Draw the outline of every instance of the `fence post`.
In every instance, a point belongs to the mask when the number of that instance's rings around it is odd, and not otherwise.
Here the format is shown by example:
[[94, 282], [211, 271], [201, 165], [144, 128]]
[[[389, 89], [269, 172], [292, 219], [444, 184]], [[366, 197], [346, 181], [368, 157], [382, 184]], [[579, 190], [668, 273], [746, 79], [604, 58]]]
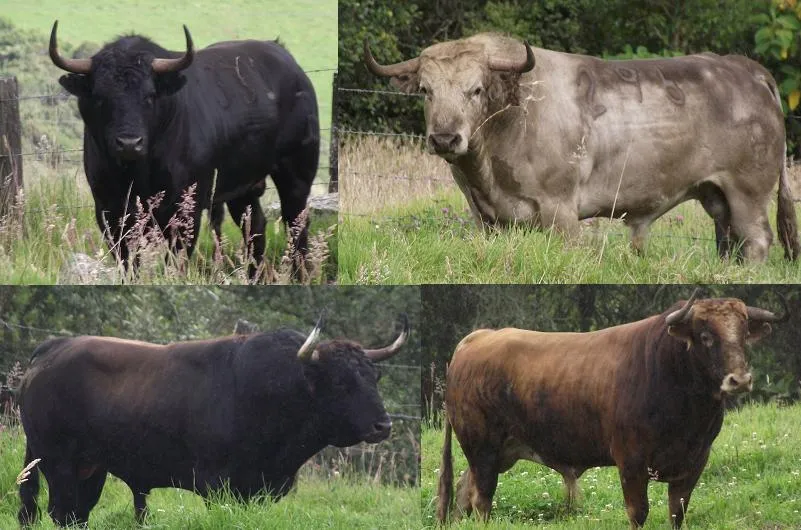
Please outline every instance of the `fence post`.
[[23, 162], [21, 154], [21, 126], [19, 110], [19, 98], [17, 81], [15, 77], [0, 77], [0, 217], [6, 215], [18, 192], [23, 186]]
[[335, 71], [333, 75], [332, 89], [331, 112], [330, 144], [329, 149], [329, 183], [328, 192], [333, 193], [338, 192], [338, 99], [338, 84], [337, 80], [338, 72]]

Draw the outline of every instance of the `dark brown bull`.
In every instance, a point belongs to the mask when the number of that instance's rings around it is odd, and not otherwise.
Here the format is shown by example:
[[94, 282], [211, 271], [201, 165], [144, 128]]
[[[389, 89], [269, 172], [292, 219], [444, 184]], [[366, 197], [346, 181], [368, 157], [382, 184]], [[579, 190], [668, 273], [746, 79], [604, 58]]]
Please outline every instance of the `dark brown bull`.
[[689, 301], [677, 304], [664, 313], [643, 320], [588, 333], [547, 333], [516, 329], [476, 330], [458, 344], [448, 371], [445, 398], [447, 417], [439, 490], [438, 519], [446, 521], [452, 496], [451, 428], [455, 433], [470, 466], [457, 485], [457, 515], [470, 514], [474, 508], [483, 520], [489, 516], [499, 474], [511, 468], [517, 460], [526, 459], [546, 465], [563, 475], [569, 503], [576, 497], [578, 479], [589, 467], [617, 465], [632, 529], [643, 525], [649, 511], [647, 492], [649, 478], [668, 483], [669, 511], [674, 527], [680, 527], [694, 487], [707, 461], [712, 443], [722, 427], [725, 395], [751, 391], [753, 382], [744, 354], [745, 344], [756, 341], [771, 332], [770, 323], [781, 319], [767, 310], [749, 307], [739, 299], [695, 299], [695, 293]]

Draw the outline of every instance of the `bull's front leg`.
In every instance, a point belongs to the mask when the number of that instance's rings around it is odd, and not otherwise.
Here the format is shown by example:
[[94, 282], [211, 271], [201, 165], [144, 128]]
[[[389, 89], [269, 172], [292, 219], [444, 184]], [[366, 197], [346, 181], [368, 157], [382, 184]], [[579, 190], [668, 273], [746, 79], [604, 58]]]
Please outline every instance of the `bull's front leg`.
[[647, 492], [649, 477], [646, 466], [626, 464], [619, 466], [619, 473], [631, 529], [634, 530], [641, 528], [645, 523], [649, 510]]
[[685, 515], [688, 509], [691, 495], [706, 465], [711, 447], [710, 446], [701, 457], [694, 465], [689, 474], [681, 480], [677, 481], [669, 482], [668, 488], [669, 506], [669, 513], [673, 528], [677, 529], [681, 527]]
[[544, 231], [551, 230], [555, 231], [569, 243], [577, 242], [580, 232], [578, 216], [575, 206], [568, 201], [552, 200], [546, 199], [539, 202], [539, 224]]

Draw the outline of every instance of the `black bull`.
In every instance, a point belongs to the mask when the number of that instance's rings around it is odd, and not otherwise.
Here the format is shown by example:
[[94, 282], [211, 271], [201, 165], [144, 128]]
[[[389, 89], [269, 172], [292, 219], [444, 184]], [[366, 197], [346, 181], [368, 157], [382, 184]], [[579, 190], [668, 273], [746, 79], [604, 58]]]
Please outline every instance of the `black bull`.
[[[56, 524], [85, 523], [99, 498], [108, 472], [118, 477], [130, 487], [138, 520], [145, 516], [147, 494], [152, 488], [175, 487], [192, 490], [205, 496], [227, 485], [236, 496], [246, 499], [265, 492], [278, 499], [289, 491], [303, 462], [328, 445], [343, 447], [361, 442], [376, 443], [388, 437], [392, 426], [376, 386], [380, 375], [375, 363], [396, 355], [408, 337], [409, 325], [404, 315], [403, 330], [391, 345], [371, 351], [349, 340], [319, 341], [319, 323], [308, 336], [289, 330], [162, 345], [104, 337], [55, 338], [38, 346], [19, 388], [21, 420], [27, 439], [25, 463], [41, 458], [38, 467], [47, 479], [50, 493], [48, 511]], [[27, 524], [37, 519], [38, 472], [35, 467], [29, 479], [20, 486], [20, 523]]]
[[[124, 36], [106, 45], [90, 59], [68, 59], [60, 56], [57, 46], [57, 21], [52, 28], [49, 51], [54, 65], [71, 73], [58, 80], [69, 93], [76, 95], [84, 127], [84, 168], [95, 202], [96, 220], [115, 254], [127, 265], [130, 252], [125, 238], [137, 218], [137, 203], [164, 191], [160, 205], [152, 212], [154, 221], [165, 231], [175, 250], [185, 249], [190, 256], [195, 246], [202, 209], [215, 207], [214, 228], [219, 232], [220, 210], [224, 202], [252, 245], [251, 276], [255, 275], [265, 248], [264, 233], [266, 222], [259, 200], [267, 174], [271, 176], [280, 198], [283, 220], [292, 227], [305, 207], [319, 159], [319, 126], [317, 102], [311, 82], [287, 50], [275, 41], [234, 41], [217, 43], [196, 52], [189, 32], [185, 26], [186, 53], [169, 52], [142, 36]], [[184, 193], [196, 183], [191, 229], [176, 235], [173, 220]], [[296, 269], [307, 248], [307, 222], [303, 223], [293, 242]], [[250, 220], [242, 222], [249, 211]]]

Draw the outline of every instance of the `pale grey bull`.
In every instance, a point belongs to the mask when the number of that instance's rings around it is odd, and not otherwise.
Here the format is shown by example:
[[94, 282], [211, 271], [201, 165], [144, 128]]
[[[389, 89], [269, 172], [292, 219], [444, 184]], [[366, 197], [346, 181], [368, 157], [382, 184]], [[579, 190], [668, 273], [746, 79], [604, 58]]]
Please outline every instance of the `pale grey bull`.
[[494, 34], [479, 34], [468, 38], [431, 45], [415, 58], [393, 65], [378, 65], [365, 41], [365, 63], [373, 74], [391, 77], [394, 84], [407, 92], [422, 92], [425, 96], [426, 139], [429, 151], [446, 159], [480, 226], [530, 225], [541, 228], [554, 228], [570, 239], [578, 235], [580, 218], [619, 217], [632, 229], [632, 246], [642, 251], [652, 222], [680, 203], [697, 198], [715, 222], [717, 247], [721, 258], [735, 253], [753, 261], [765, 261], [773, 238], [767, 211], [772, 191], [778, 180], [778, 232], [787, 259], [795, 260], [800, 250], [796, 216], [786, 174], [786, 152], [784, 118], [775, 81], [766, 69], [743, 56], [704, 54], [666, 59], [614, 61], [535, 48], [514, 39]]

